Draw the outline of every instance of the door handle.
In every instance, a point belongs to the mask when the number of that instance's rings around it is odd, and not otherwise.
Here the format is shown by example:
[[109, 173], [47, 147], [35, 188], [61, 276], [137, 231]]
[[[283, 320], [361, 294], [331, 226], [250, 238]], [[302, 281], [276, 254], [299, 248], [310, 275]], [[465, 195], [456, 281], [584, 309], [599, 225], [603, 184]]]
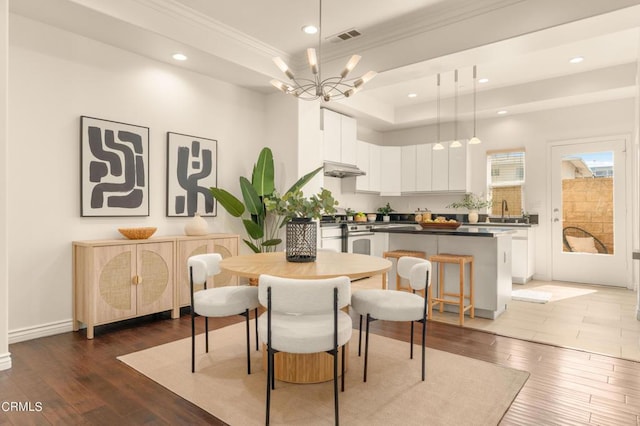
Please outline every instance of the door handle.
[[553, 220], [554, 222], [558, 222], [560, 220], [558, 218], [554, 218]]

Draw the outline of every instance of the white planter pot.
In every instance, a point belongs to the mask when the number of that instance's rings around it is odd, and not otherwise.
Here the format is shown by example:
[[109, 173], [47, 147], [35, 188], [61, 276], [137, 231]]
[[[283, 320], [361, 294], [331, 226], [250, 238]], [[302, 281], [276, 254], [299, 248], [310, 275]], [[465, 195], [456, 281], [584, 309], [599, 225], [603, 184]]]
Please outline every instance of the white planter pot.
[[478, 211], [476, 210], [469, 210], [468, 217], [468, 222], [471, 223], [477, 223], [478, 221]]

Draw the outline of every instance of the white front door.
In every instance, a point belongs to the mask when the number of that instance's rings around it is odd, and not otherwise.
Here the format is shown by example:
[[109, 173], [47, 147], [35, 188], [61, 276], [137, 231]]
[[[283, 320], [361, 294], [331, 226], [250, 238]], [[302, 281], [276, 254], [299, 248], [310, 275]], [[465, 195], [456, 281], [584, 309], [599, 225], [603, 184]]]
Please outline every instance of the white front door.
[[626, 229], [628, 229], [627, 206], [625, 139], [621, 137], [592, 139], [581, 142], [554, 143], [551, 147], [552, 280], [556, 280], [627, 287], [630, 277], [628, 261], [630, 256]]

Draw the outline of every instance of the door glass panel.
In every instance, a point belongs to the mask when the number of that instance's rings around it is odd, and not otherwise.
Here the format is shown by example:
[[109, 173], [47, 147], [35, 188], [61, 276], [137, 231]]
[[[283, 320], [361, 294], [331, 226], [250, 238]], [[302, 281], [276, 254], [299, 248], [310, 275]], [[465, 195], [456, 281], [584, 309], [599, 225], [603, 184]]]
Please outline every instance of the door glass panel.
[[614, 162], [613, 152], [604, 151], [565, 156], [561, 158], [562, 194], [562, 225], [563, 251], [585, 254], [608, 255], [614, 255], [614, 200], [613, 196], [614, 182], [613, 166]]

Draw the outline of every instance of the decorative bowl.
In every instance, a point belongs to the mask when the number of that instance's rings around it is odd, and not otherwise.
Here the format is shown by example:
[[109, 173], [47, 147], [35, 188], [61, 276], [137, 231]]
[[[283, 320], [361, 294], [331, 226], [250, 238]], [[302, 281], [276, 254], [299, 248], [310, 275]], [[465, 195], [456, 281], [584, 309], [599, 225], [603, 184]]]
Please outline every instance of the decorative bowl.
[[118, 228], [119, 232], [128, 239], [147, 239], [153, 235], [156, 231], [158, 227], [139, 227], [135, 228]]
[[367, 220], [371, 222], [375, 222], [377, 218], [377, 214], [373, 213], [371, 214], [367, 214]]
[[421, 227], [424, 229], [456, 229], [462, 225], [462, 223], [460, 222], [454, 221], [456, 222], [420, 222]]

